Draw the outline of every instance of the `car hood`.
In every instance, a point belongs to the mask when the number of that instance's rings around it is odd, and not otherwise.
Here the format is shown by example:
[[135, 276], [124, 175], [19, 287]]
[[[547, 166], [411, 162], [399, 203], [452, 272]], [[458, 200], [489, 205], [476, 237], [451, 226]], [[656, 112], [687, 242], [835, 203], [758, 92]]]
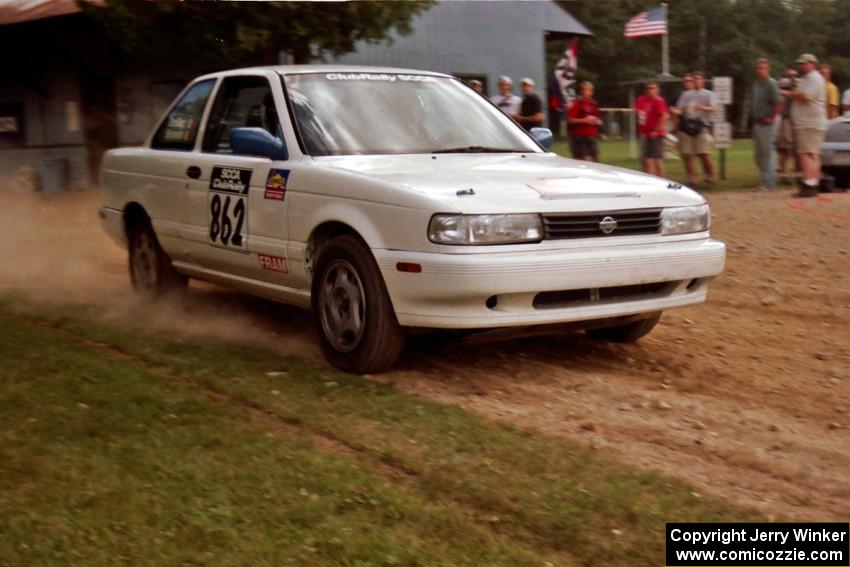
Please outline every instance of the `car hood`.
[[360, 176], [366, 176], [389, 184], [403, 191], [421, 194], [440, 201], [446, 208], [446, 212], [479, 213], [584, 211], [600, 211], [694, 205], [706, 202], [698, 193], [668, 180], [626, 169], [563, 158], [554, 154], [504, 154], [337, 156], [316, 158], [316, 164]]

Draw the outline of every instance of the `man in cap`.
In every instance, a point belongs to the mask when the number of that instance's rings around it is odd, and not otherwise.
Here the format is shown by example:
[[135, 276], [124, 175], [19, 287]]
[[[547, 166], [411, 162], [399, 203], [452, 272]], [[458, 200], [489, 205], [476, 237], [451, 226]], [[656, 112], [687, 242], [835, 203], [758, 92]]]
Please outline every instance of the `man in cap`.
[[499, 94], [491, 98], [492, 102], [508, 115], [513, 115], [518, 112], [522, 100], [519, 96], [512, 94], [512, 79], [508, 76], [500, 76], [498, 83]]
[[820, 158], [821, 147], [825, 136], [827, 123], [826, 108], [827, 91], [825, 79], [817, 70], [818, 59], [813, 55], [807, 53], [800, 56], [797, 61], [800, 67], [800, 77], [794, 90], [780, 90], [783, 96], [794, 101], [791, 110], [791, 117], [794, 129], [795, 149], [804, 175], [797, 196], [802, 197], [812, 197], [818, 194], [821, 167]]
[[542, 99], [534, 92], [535, 82], [530, 78], [523, 78], [521, 82], [521, 88], [524, 95], [518, 113], [512, 116], [517, 122], [527, 130], [542, 126], [544, 118]]

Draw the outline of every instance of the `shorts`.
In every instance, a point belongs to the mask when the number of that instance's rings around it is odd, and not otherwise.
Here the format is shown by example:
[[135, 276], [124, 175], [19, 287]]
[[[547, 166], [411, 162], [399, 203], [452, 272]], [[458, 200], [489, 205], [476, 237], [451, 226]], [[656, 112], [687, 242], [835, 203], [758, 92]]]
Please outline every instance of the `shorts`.
[[795, 145], [795, 152], [798, 154], [814, 154], [819, 155], [821, 151], [821, 147], [825, 137], [826, 132], [822, 130], [808, 128], [794, 129]]
[[781, 150], [792, 151], [794, 148], [794, 134], [792, 124], [790, 119], [782, 119], [776, 132], [776, 147]]
[[711, 147], [712, 137], [709, 131], [708, 127], [704, 127], [699, 134], [692, 136], [687, 134], [680, 130], [677, 133], [679, 141], [679, 149], [681, 154], [686, 155], [700, 155], [710, 153]]
[[598, 154], [598, 143], [596, 137], [574, 137], [570, 139], [570, 145], [572, 156], [577, 159], [588, 157], [597, 158]]
[[658, 136], [652, 139], [645, 136], [641, 136], [641, 147], [642, 159], [663, 159], [664, 149], [664, 136]]

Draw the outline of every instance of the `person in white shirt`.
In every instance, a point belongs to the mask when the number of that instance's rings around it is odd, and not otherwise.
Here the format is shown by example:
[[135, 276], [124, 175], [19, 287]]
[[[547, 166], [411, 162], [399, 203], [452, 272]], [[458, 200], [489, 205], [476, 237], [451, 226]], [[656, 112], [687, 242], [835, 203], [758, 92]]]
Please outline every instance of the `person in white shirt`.
[[[705, 182], [708, 186], [713, 186], [716, 182], [711, 154], [711, 146], [712, 138], [710, 132], [712, 116], [717, 104], [715, 93], [705, 88], [705, 78], [702, 72], [697, 71], [683, 75], [683, 90], [675, 106], [670, 109], [670, 113], [680, 119], [678, 133], [680, 150], [687, 174], [689, 184], [693, 186], [697, 185], [696, 169], [694, 156], [698, 156], [701, 163]], [[687, 127], [683, 127], [685, 118], [692, 123]], [[685, 128], [696, 128], [689, 132]]]
[[507, 76], [500, 76], [498, 84], [499, 94], [491, 97], [491, 101], [504, 112], [509, 115], [518, 114], [522, 100], [519, 96], [512, 94], [512, 87], [513, 83], [511, 78]]
[[850, 88], [846, 89], [842, 96], [841, 107], [842, 111], [850, 111]]
[[791, 110], [791, 118], [794, 130], [795, 148], [804, 176], [800, 190], [796, 196], [803, 197], [813, 197], [817, 195], [821, 171], [820, 153], [826, 132], [827, 120], [826, 107], [827, 93], [826, 82], [817, 69], [818, 58], [811, 54], [802, 54], [797, 61], [800, 66], [801, 76], [795, 90], [780, 90], [782, 95], [794, 101]]

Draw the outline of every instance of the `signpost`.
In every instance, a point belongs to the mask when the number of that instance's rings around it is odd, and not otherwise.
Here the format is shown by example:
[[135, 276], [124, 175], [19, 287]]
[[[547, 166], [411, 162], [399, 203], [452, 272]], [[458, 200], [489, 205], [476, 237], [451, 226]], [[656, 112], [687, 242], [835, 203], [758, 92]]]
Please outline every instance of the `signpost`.
[[727, 149], [731, 147], [731, 124], [728, 122], [718, 122], [713, 125], [713, 134], [715, 147], [719, 149]]
[[719, 77], [714, 77], [712, 80], [713, 89], [717, 98], [717, 103], [725, 105], [732, 104], [733, 96], [733, 84], [732, 77], [724, 76]]
[[714, 122], [713, 129], [714, 145], [719, 151], [720, 179], [726, 179], [726, 149], [731, 148], [732, 136], [732, 131], [731, 124], [726, 121], [726, 110], [725, 106], [733, 103], [733, 81], [731, 77], [725, 76], [712, 78], [712, 86], [716, 97], [717, 107], [712, 117]]

